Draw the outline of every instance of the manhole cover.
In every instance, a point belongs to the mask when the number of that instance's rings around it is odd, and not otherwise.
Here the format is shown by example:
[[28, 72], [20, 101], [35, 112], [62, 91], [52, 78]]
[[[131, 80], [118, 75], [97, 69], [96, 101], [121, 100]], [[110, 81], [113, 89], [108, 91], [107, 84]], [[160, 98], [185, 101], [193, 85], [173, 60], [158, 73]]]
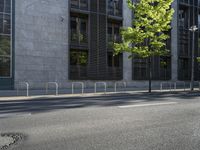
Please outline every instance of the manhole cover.
[[1, 133], [0, 136], [0, 148], [1, 150], [5, 150], [12, 146], [16, 145], [21, 142], [24, 138], [24, 135], [20, 133]]

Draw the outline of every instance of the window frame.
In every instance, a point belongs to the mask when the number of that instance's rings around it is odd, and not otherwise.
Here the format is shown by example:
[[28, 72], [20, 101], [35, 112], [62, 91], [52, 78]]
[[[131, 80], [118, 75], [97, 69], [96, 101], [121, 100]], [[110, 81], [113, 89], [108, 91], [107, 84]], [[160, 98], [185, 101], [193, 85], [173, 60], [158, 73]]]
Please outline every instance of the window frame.
[[[72, 43], [83, 44], [88, 44], [88, 37], [89, 35], [88, 30], [89, 32], [88, 25], [88, 19], [84, 17], [76, 16], [71, 16], [70, 19], [70, 40]], [[76, 21], [76, 34], [78, 35], [78, 39], [77, 37], [78, 40], [72, 40], [72, 33], [71, 22], [73, 19], [74, 18], [75, 18], [74, 20]], [[86, 39], [85, 41], [83, 40], [82, 42], [80, 35], [81, 35], [81, 23], [84, 22], [86, 23], [85, 40]], [[84, 39], [84, 36], [83, 38]]]
[[8, 58], [10, 59], [10, 63], [9, 67], [10, 65], [9, 71], [10, 69], [9, 76], [1, 76], [0, 74], [0, 79], [9, 79], [13, 77], [13, 69], [12, 71], [13, 65], [13, 38], [12, 40], [13, 34], [13, 14], [12, 16], [13, 12], [13, 0], [10, 0], [10, 13], [6, 12], [5, 11], [5, 1], [7, 0], [4, 0], [4, 3], [3, 8], [4, 8], [3, 12], [0, 12], [0, 14], [4, 15], [3, 16], [3, 20], [4, 20], [4, 16], [7, 15], [11, 16], [10, 17], [10, 32], [9, 34], [1, 33], [0, 34], [2, 36], [9, 36], [10, 38], [10, 55], [0, 55], [1, 58]]

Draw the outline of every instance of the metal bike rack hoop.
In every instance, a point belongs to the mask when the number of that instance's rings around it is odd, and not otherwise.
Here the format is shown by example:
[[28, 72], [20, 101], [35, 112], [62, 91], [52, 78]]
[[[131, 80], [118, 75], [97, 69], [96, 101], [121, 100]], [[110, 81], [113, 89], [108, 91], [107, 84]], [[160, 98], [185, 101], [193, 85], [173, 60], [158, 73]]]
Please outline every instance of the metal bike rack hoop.
[[57, 82], [47, 82], [46, 85], [46, 94], [48, 94], [48, 89], [50, 84], [54, 84], [56, 89], [56, 95], [58, 95], [58, 87], [59, 87]]
[[125, 88], [127, 87], [127, 83], [125, 82], [115, 82], [115, 92], [117, 92], [117, 85], [122, 83]]
[[106, 82], [96, 82], [95, 85], [95, 93], [97, 93], [97, 85], [99, 84], [104, 85], [104, 90], [105, 94], [107, 90], [107, 86]]
[[84, 92], [84, 83], [82, 82], [72, 82], [72, 94], [74, 94], [74, 86], [77, 84], [81, 85], [82, 91], [82, 95]]
[[17, 96], [19, 92], [19, 85], [24, 85], [22, 84], [26, 85], [26, 95], [28, 98], [29, 94], [29, 83], [27, 82], [19, 82], [17, 88]]

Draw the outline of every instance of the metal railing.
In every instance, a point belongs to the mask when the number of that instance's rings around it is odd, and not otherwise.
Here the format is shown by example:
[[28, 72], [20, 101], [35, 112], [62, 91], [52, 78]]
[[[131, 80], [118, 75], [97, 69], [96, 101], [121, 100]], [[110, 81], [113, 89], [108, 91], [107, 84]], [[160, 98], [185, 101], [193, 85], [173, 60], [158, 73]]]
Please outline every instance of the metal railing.
[[94, 84], [95, 86], [94, 92], [97, 93], [97, 85], [99, 84], [100, 85], [104, 85], [104, 93], [108, 92], [107, 91], [107, 86], [106, 82], [97, 82]]
[[[198, 81], [194, 81], [194, 88], [195, 88], [197, 84], [200, 91], [200, 82]], [[191, 86], [192, 83], [190, 81], [190, 89], [192, 85]]]
[[199, 91], [200, 89], [200, 81], [199, 83]]
[[59, 87], [57, 82], [49, 82], [47, 83], [46, 84], [46, 94], [48, 94], [49, 85], [51, 84], [55, 85], [56, 94], [54, 95], [58, 95], [58, 89]]
[[26, 87], [26, 94], [27, 98], [29, 95], [29, 83], [27, 82], [19, 82], [17, 86], [17, 95], [19, 95], [19, 85], [25, 85]]
[[170, 91], [172, 91], [172, 82], [161, 82], [160, 85], [160, 90], [162, 93], [164, 85], [169, 85]]
[[116, 93], [117, 91], [117, 85], [123, 84], [124, 88], [128, 87], [127, 86], [127, 83], [125, 82], [115, 82], [115, 86], [114, 89]]
[[84, 91], [84, 83], [82, 82], [73, 82], [72, 85], [72, 94], [74, 94], [74, 89], [75, 85], [78, 85], [76, 84], [81, 85], [82, 93], [83, 95]]
[[178, 81], [174, 82], [174, 90], [177, 90], [177, 84], [183, 84], [184, 92], [186, 89], [186, 85], [185, 81]]

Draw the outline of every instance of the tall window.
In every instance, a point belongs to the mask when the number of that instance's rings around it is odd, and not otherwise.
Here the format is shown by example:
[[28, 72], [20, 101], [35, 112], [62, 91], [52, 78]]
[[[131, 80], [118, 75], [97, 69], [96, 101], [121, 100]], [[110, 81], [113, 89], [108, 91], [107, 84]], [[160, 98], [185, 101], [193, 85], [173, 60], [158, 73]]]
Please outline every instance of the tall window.
[[72, 42], [81, 43], [87, 43], [88, 37], [88, 26], [87, 19], [83, 18], [75, 17], [71, 17], [71, 40]]
[[11, 77], [11, 60], [12, 62], [11, 55], [11, 0], [0, 0], [0, 78], [9, 77]]
[[113, 54], [113, 43], [116, 42], [120, 42], [121, 39], [120, 34], [120, 30], [121, 24], [119, 23], [108, 23], [107, 34], [107, 38], [108, 48], [107, 57], [108, 67], [123, 67], [120, 65], [122, 65], [121, 63], [122, 59], [122, 55], [120, 54], [116, 56], [113, 56], [114, 52]]
[[113, 42], [120, 42], [121, 41], [120, 32], [120, 27], [121, 25], [120, 24], [112, 23], [108, 23], [107, 35], [108, 39], [107, 37], [108, 43], [108, 48], [112, 48]]
[[122, 0], [108, 0], [108, 14], [110, 15], [121, 16], [122, 14]]
[[182, 7], [179, 11], [179, 27], [186, 28], [190, 27], [189, 26], [189, 19], [188, 14], [189, 16], [188, 11], [188, 9], [183, 7], [183, 9]]
[[191, 63], [189, 59], [187, 58], [180, 58], [179, 61], [179, 70], [182, 70], [180, 71], [179, 72], [179, 80], [189, 80], [190, 78], [190, 74], [191, 68], [190, 70]]
[[108, 57], [107, 55], [108, 61], [108, 67], [122, 67], [121, 64], [122, 59], [122, 55], [120, 54], [115, 56], [114, 57], [113, 52], [108, 52]]
[[184, 56], [189, 56], [189, 29], [188, 31], [189, 25], [189, 12], [187, 7], [181, 6], [180, 5], [179, 16], [179, 44], [178, 42], [179, 46], [179, 55]]
[[88, 51], [86, 50], [72, 50], [71, 48], [70, 53], [70, 79], [74, 80], [81, 79], [86, 79], [87, 75], [87, 71], [88, 59]]

